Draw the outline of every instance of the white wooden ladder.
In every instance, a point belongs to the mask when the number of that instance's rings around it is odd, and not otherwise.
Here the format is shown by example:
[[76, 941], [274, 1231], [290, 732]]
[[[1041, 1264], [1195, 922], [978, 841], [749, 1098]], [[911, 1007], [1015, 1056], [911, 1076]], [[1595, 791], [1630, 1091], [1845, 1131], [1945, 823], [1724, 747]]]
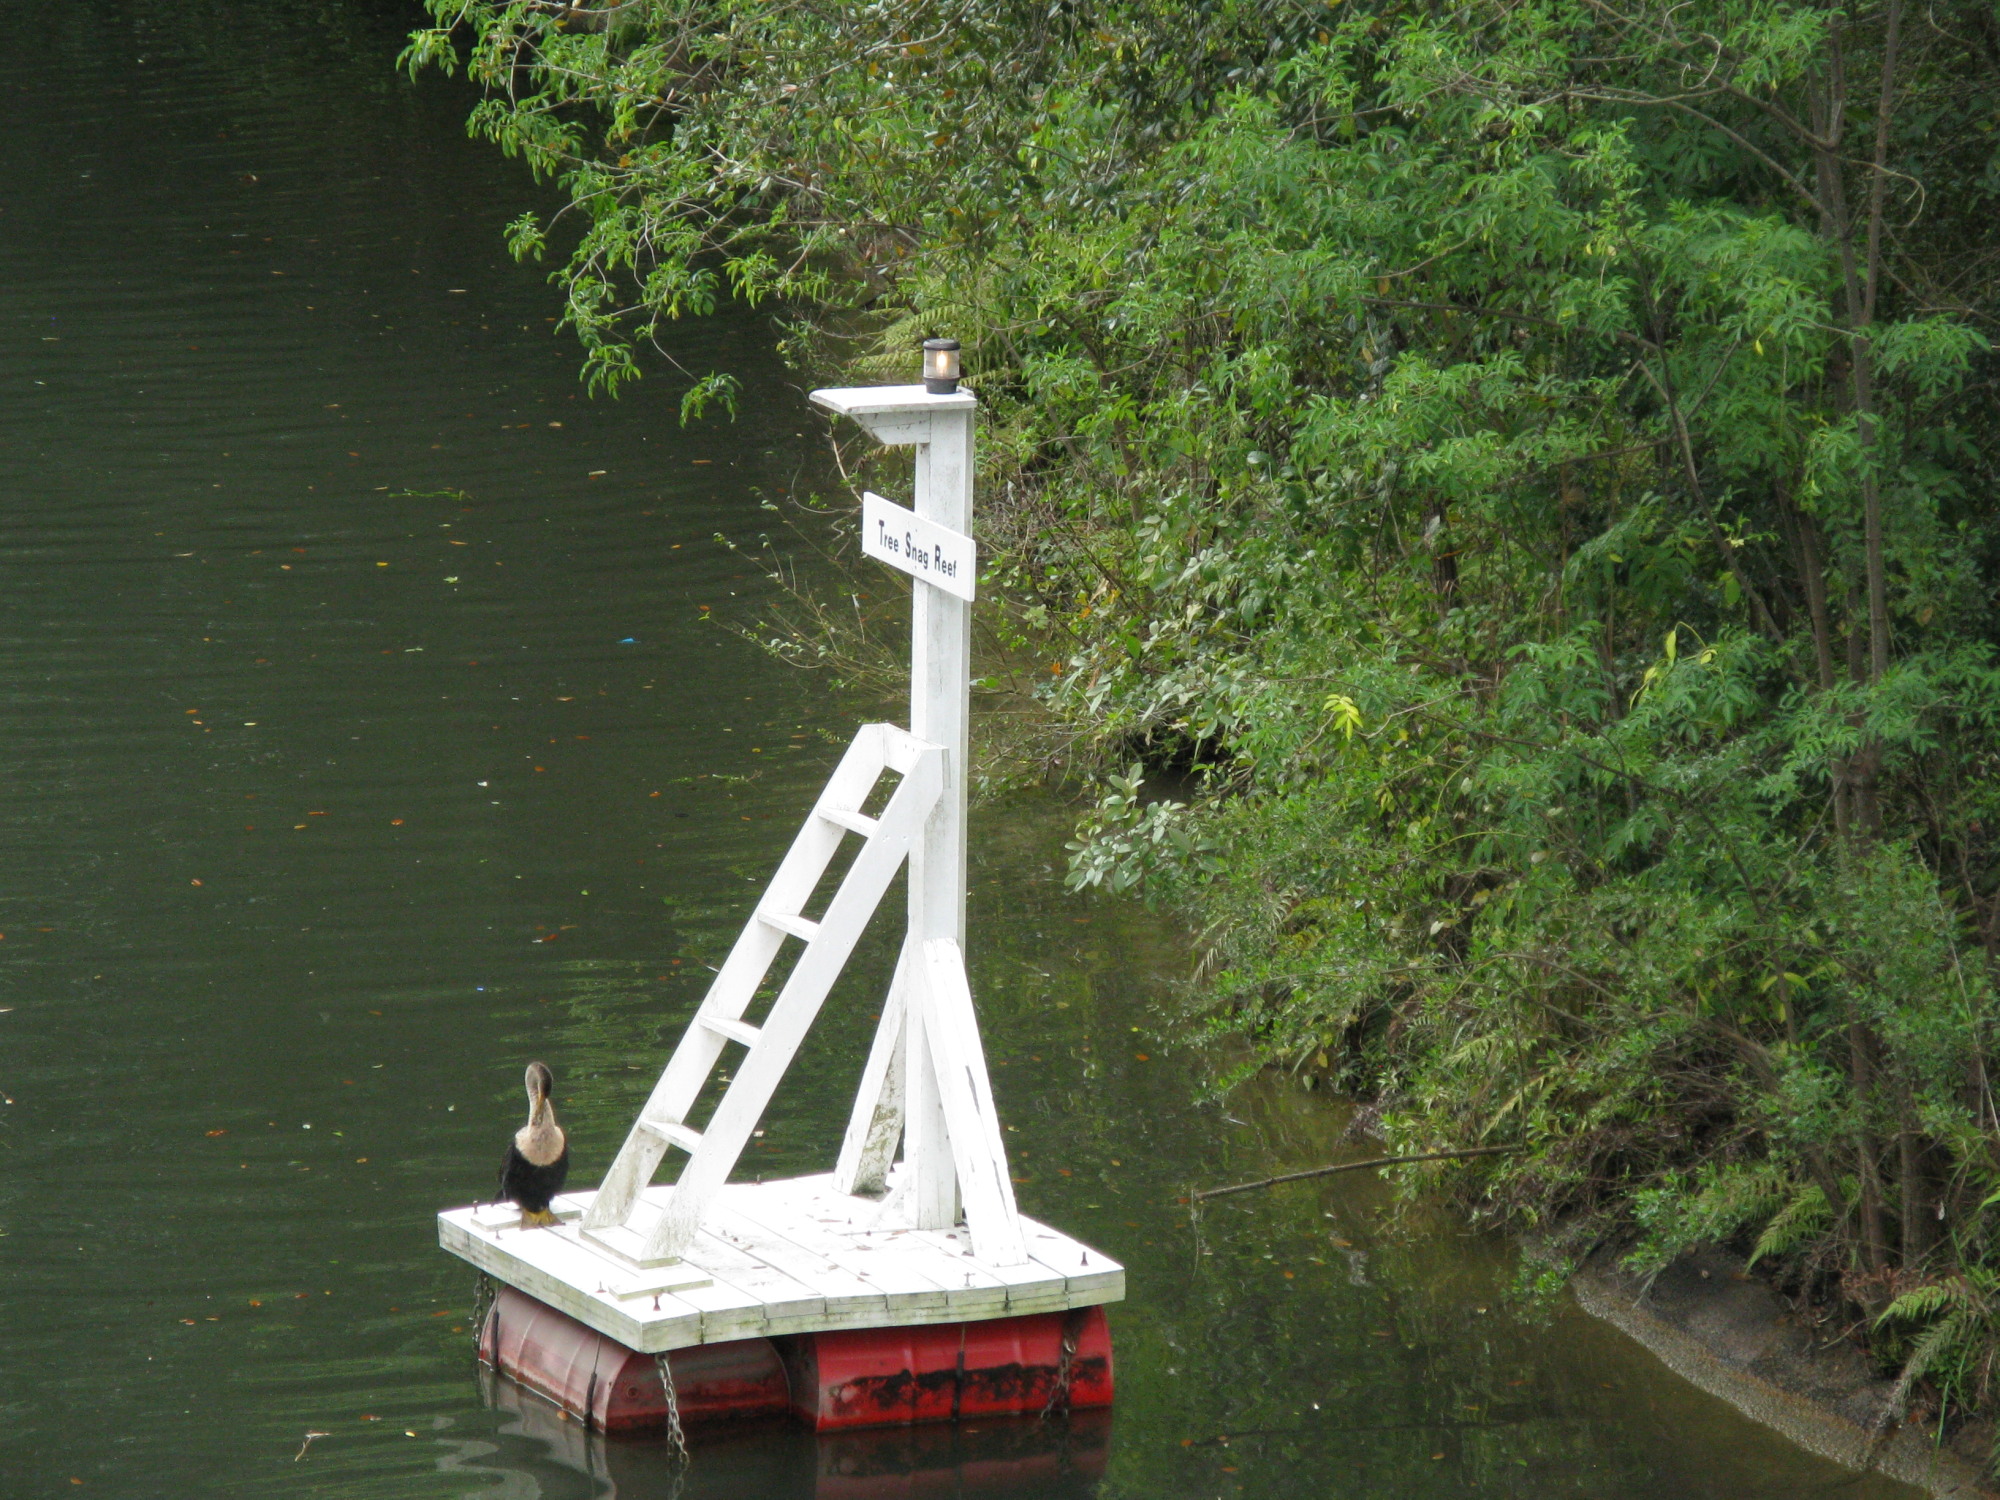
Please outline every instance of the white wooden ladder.
[[[941, 792], [944, 751], [885, 723], [861, 727], [735, 943], [622, 1148], [583, 1222], [584, 1234], [642, 1267], [668, 1263], [683, 1255], [709, 1202], [731, 1172], [830, 989]], [[669, 1145], [689, 1153], [667, 1209], [643, 1235], [630, 1225], [634, 1208]], [[743, 1018], [787, 936], [805, 944], [761, 1027]], [[730, 1042], [745, 1050], [705, 1129], [690, 1127], [687, 1117]], [[820, 919], [802, 914], [845, 834], [864, 842]], [[878, 820], [859, 811], [886, 769], [902, 777]]]

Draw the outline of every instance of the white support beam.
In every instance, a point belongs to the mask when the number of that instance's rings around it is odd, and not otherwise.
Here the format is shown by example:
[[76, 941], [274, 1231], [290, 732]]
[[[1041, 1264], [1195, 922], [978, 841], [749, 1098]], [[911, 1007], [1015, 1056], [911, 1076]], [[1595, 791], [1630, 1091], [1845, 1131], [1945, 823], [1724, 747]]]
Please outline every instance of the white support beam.
[[[965, 940], [971, 614], [970, 600], [919, 578], [912, 591], [911, 734], [946, 748], [944, 789], [910, 858], [908, 941], [917, 948], [940, 939], [962, 952]], [[853, 419], [884, 445], [914, 445], [914, 513], [927, 526], [965, 539], [965, 554], [971, 556], [974, 397], [967, 391], [938, 396], [913, 386], [814, 391], [813, 402]], [[905, 1063], [902, 1080], [904, 1174], [900, 1205], [915, 1228], [946, 1229], [958, 1221], [963, 1187], [929, 1033], [936, 1025], [925, 984], [910, 984], [902, 1025]], [[894, 1121], [877, 1120], [870, 1127], [881, 1135], [892, 1133]]]
[[923, 982], [928, 1001], [926, 1038], [937, 1081], [939, 1101], [949, 1135], [953, 1164], [975, 1255], [988, 1266], [1019, 1266], [1028, 1259], [966, 973], [960, 948], [947, 939], [932, 939], [923, 948]]
[[952, 1142], [929, 1035], [933, 1022], [927, 986], [918, 974], [908, 988], [909, 1003], [905, 1015], [905, 1091], [904, 1148], [899, 1205], [904, 1220], [917, 1229], [948, 1229], [958, 1221], [960, 1208], [959, 1187], [952, 1152]]
[[888, 1174], [901, 1138], [904, 1117], [906, 1061], [906, 991], [912, 946], [906, 936], [857, 1094], [834, 1174], [839, 1191], [852, 1195], [876, 1197], [886, 1191]]

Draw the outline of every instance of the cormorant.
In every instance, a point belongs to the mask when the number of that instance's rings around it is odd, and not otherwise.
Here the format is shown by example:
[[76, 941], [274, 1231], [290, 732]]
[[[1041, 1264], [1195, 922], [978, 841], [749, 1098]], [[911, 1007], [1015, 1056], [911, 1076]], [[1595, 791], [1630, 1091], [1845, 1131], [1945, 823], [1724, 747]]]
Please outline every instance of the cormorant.
[[550, 1099], [553, 1080], [550, 1068], [537, 1060], [526, 1067], [525, 1084], [530, 1107], [528, 1123], [513, 1135], [500, 1173], [500, 1196], [522, 1208], [522, 1226], [552, 1226], [558, 1221], [550, 1211], [551, 1199], [562, 1190], [570, 1163], [566, 1135], [557, 1122]]

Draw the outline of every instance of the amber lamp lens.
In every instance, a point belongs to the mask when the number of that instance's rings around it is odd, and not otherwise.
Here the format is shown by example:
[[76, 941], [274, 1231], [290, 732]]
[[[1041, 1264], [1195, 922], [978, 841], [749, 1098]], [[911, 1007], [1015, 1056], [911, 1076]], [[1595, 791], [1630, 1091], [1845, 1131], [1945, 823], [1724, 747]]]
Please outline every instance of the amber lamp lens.
[[931, 339], [924, 342], [923, 371], [925, 389], [932, 394], [951, 394], [956, 392], [961, 375], [960, 342], [953, 339]]

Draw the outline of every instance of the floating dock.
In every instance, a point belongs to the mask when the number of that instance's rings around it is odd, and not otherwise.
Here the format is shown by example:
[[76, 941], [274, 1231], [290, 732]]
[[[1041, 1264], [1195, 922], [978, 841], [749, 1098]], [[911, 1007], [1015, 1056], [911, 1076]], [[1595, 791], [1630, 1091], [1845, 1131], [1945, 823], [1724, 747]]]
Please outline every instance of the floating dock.
[[[863, 550], [914, 579], [911, 725], [862, 725], [749, 918], [598, 1190], [558, 1197], [554, 1227], [524, 1228], [513, 1205], [473, 1205], [439, 1215], [440, 1244], [515, 1292], [496, 1301], [481, 1332], [482, 1359], [604, 1430], [643, 1424], [644, 1385], [625, 1356], [656, 1357], [661, 1421], [685, 1362], [700, 1391], [743, 1388], [740, 1398], [714, 1394], [715, 1414], [764, 1412], [781, 1369], [789, 1408], [821, 1428], [1108, 1405], [1112, 1390], [1110, 1336], [1099, 1306], [1123, 1298], [1124, 1269], [1095, 1250], [1018, 1213], [965, 967], [965, 836], [971, 613], [977, 566], [971, 533], [973, 396], [955, 390], [951, 377], [921, 386], [815, 391], [813, 401], [860, 424], [883, 444], [915, 447], [915, 510], [865, 496]], [[728, 1181], [773, 1095], [890, 882], [908, 865], [907, 931], [833, 1172], [755, 1185]], [[765, 983], [787, 941], [800, 945], [782, 984]], [[728, 1347], [718, 1364], [674, 1360], [674, 1351]], [[670, 1149], [686, 1157], [670, 1186], [652, 1180]], [[844, 846], [852, 856], [837, 879], [828, 876]], [[618, 1411], [611, 1394], [639, 1390]]]

